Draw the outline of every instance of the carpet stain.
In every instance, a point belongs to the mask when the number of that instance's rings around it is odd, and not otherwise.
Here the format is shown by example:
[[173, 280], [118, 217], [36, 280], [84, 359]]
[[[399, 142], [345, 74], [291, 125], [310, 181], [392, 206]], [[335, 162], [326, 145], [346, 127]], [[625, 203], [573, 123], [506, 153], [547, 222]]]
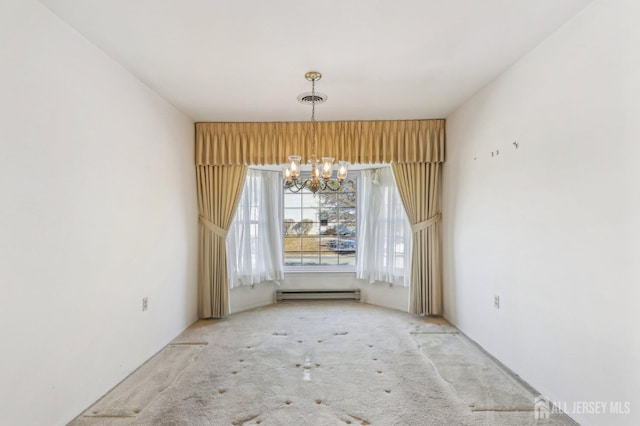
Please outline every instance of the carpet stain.
[[273, 332], [272, 334], [275, 336], [286, 336], [289, 335], [285, 332]]
[[356, 420], [360, 422], [361, 426], [366, 426], [370, 425], [370, 422], [364, 419], [354, 415], [350, 414], [349, 415], [349, 416]]
[[335, 332], [334, 335], [337, 336], [347, 335], [348, 333], [347, 331], [343, 331], [341, 332]]
[[250, 415], [241, 419], [232, 422], [232, 424], [235, 426], [241, 426], [250, 421], [257, 418], [261, 414], [256, 414], [258, 415]]
[[219, 389], [218, 392], [220, 395], [224, 394], [226, 391], [226, 389]]

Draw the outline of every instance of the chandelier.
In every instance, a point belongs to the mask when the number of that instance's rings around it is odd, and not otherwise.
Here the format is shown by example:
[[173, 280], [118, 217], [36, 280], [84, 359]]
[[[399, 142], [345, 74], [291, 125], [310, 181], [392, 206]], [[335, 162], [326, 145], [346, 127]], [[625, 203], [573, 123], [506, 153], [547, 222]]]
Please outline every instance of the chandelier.
[[[300, 166], [301, 156], [297, 155], [292, 155], [288, 156], [289, 163], [284, 170], [284, 186], [292, 192], [296, 193], [306, 188], [314, 194], [320, 191], [339, 191], [343, 188], [343, 183], [347, 175], [349, 162], [343, 161], [338, 161], [337, 179], [332, 179], [335, 157], [322, 156], [320, 161], [317, 156], [317, 125], [315, 119], [315, 107], [317, 101], [324, 101], [325, 97], [317, 96], [315, 90], [315, 83], [322, 78], [321, 72], [313, 71], [305, 72], [305, 78], [312, 83], [312, 90], [310, 98], [312, 105], [312, 111], [311, 118], [312, 130], [313, 150], [309, 161], [311, 165], [311, 176], [306, 179], [302, 179], [300, 175]], [[298, 98], [301, 102], [309, 99], [309, 95], [303, 94]]]

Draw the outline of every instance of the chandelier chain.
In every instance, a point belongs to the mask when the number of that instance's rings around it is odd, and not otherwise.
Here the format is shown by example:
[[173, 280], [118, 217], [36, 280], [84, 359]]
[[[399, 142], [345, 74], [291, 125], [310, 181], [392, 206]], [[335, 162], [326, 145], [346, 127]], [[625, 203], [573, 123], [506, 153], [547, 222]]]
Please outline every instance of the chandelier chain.
[[[315, 89], [315, 83], [316, 79], [314, 78], [312, 81], [312, 113], [311, 117], [313, 137], [313, 151], [314, 157], [317, 150], [317, 130], [315, 118], [315, 106], [316, 102]], [[317, 159], [312, 157], [312, 162]]]

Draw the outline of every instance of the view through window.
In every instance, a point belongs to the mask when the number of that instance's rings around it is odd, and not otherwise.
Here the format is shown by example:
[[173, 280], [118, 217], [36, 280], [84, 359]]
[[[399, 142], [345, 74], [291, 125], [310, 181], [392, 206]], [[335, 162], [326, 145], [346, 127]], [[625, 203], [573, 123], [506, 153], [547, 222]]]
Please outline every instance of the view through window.
[[342, 190], [336, 192], [330, 191], [314, 194], [308, 189], [304, 189], [297, 193], [293, 193], [284, 188], [284, 264], [289, 267], [316, 266], [324, 266], [331, 267], [348, 266], [355, 267], [356, 260], [356, 183], [353, 179], [344, 183]]

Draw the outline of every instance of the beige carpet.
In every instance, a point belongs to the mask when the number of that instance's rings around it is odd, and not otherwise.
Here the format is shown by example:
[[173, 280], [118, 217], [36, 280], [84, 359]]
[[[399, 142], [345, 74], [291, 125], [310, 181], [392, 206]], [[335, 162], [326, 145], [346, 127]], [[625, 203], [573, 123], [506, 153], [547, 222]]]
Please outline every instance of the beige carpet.
[[[520, 405], [520, 393], [513, 400], [508, 394], [524, 389], [494, 363], [483, 364], [480, 360], [486, 356], [443, 320], [423, 318], [374, 306], [349, 302], [301, 302], [280, 304], [232, 315], [224, 320], [199, 321], [174, 340], [173, 345], [207, 343], [193, 362], [185, 368], [165, 390], [146, 386], [118, 386], [95, 405], [104, 401], [151, 400], [133, 417], [94, 417], [92, 406], [70, 424], [75, 425], [346, 425], [568, 425], [575, 424], [563, 416], [555, 415], [549, 420], [534, 420], [532, 411], [501, 411], [510, 408], [527, 409], [510, 405], [515, 401]], [[468, 373], [491, 366], [495, 374], [483, 370], [480, 379], [469, 378], [447, 364], [445, 354], [456, 354], [452, 361]], [[465, 387], [478, 381], [482, 386]], [[162, 371], [162, 362], [153, 368]], [[128, 408], [122, 414], [131, 415]], [[131, 377], [134, 382], [137, 371]]]
[[414, 338], [418, 343], [422, 351], [433, 363], [436, 370], [441, 377], [452, 385], [461, 398], [469, 406], [472, 411], [527, 411], [533, 413], [533, 402], [538, 393], [531, 391], [502, 368], [466, 338], [457, 334], [413, 334]]
[[134, 417], [139, 413], [159, 394], [171, 386], [176, 379], [196, 358], [205, 345], [201, 344], [182, 344], [167, 346], [117, 386], [117, 390], [106, 395], [95, 404], [83, 415], [93, 417]]

